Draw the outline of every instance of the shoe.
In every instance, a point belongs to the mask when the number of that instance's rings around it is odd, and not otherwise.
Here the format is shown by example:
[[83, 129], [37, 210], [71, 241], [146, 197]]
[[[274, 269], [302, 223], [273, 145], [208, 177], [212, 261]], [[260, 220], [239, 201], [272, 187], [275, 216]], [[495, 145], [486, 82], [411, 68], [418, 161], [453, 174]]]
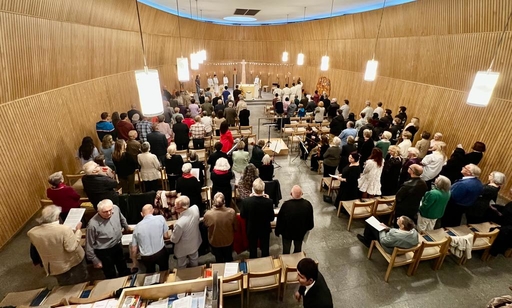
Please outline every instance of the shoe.
[[357, 236], [358, 240], [362, 243], [368, 248], [370, 247], [370, 245], [364, 236], [360, 234], [357, 234]]

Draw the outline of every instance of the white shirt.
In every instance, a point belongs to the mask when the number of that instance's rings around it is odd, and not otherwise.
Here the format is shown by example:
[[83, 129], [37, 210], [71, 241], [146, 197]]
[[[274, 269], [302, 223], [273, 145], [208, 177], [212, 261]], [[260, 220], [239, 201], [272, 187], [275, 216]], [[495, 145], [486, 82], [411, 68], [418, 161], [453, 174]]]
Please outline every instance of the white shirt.
[[350, 112], [350, 108], [349, 105], [346, 104], [340, 107], [341, 111], [342, 109], [342, 114], [345, 120], [347, 120]]
[[283, 91], [282, 89], [278, 88], [274, 89], [273, 92], [274, 95], [277, 94], [280, 96], [278, 97], [282, 97]]
[[214, 85], [218, 85], [219, 83], [218, 78], [216, 77], [213, 78], [213, 83]]
[[259, 85], [260, 81], [259, 77], [256, 77], [254, 81], [254, 84]]
[[408, 139], [404, 139], [401, 143], [397, 145], [400, 149], [401, 157], [405, 159], [407, 158], [408, 154], [408, 149], [412, 146], [412, 142]]
[[304, 296], [305, 295], [306, 295], [310, 288], [311, 289], [315, 283], [315, 281], [313, 281], [309, 286], [305, 286]]
[[300, 101], [302, 98], [302, 91], [303, 83], [301, 82], [296, 85], [296, 94], [295, 94], [299, 99]]
[[224, 75], [223, 80], [224, 85], [228, 85], [229, 81], [227, 76], [225, 76]]
[[444, 164], [444, 156], [440, 153], [436, 151], [433, 152], [433, 153], [425, 156], [422, 161], [423, 168], [423, 172], [421, 176], [420, 177], [422, 180], [427, 181], [432, 179], [436, 177], [441, 171]]
[[361, 113], [365, 113], [365, 117], [370, 117], [370, 119], [373, 115], [373, 108], [369, 106], [365, 107], [361, 112]]
[[377, 107], [374, 111], [373, 109], [373, 113], [377, 113], [379, 117], [379, 119], [383, 116], [384, 110], [382, 107]]
[[292, 86], [290, 89], [291, 93], [291, 95], [297, 96], [297, 88], [296, 86]]
[[210, 87], [214, 85], [213, 79], [212, 78], [208, 78], [207, 81], [207, 82]]
[[289, 97], [291, 94], [291, 89], [287, 87], [283, 88], [282, 91], [283, 95]]
[[208, 133], [212, 132], [212, 118], [208, 116], [205, 116], [201, 118], [201, 123], [205, 125], [205, 132]]

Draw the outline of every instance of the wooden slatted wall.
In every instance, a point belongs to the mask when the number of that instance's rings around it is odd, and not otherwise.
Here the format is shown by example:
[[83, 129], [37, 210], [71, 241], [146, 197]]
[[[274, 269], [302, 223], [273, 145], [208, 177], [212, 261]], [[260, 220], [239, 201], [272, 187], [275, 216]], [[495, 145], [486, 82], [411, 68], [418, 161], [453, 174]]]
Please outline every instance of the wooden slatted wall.
[[[213, 65], [219, 63], [248, 61], [275, 65], [247, 65], [248, 80], [260, 72], [263, 84], [293, 82], [293, 77], [303, 77], [306, 90], [311, 90], [320, 76], [330, 77], [332, 84], [332, 96], [340, 99], [349, 98], [353, 111], [360, 112], [365, 100], [383, 101], [385, 106], [394, 110], [401, 105], [407, 105], [409, 116], [420, 116], [422, 129], [445, 134], [450, 152], [458, 142], [468, 149], [475, 140], [485, 141], [489, 149], [482, 162], [483, 174], [496, 169], [512, 176], [512, 165], [507, 160], [510, 147], [504, 136], [512, 127], [507, 120], [511, 115], [512, 89], [509, 85], [512, 78], [512, 31], [508, 31], [494, 69], [502, 73], [492, 103], [485, 109], [466, 106], [464, 102], [476, 71], [486, 69], [491, 60], [495, 44], [507, 16], [512, 9], [512, 2], [508, 0], [419, 0], [413, 3], [386, 8], [376, 58], [380, 63], [378, 79], [372, 83], [364, 82], [362, 76], [366, 62], [372, 55], [380, 11], [375, 11], [323, 20], [277, 26], [243, 27], [220, 26], [181, 18], [182, 40], [178, 38], [178, 17], [140, 5], [149, 66], [159, 68], [162, 85], [167, 85], [170, 90], [177, 88], [175, 58], [203, 48], [208, 51], [208, 62], [190, 75], [201, 74], [202, 83], [206, 84], [206, 73], [221, 75], [223, 70], [231, 79], [234, 66], [240, 74], [241, 65]], [[142, 62], [134, 2], [125, 0], [0, 0], [0, 114], [1, 152], [0, 247], [39, 209], [38, 200], [44, 196], [47, 175], [58, 170], [73, 172], [75, 167], [73, 156], [83, 136], [95, 135], [94, 124], [102, 111], [127, 110], [130, 104], [138, 102], [132, 70], [142, 68]], [[319, 72], [320, 58], [326, 54], [331, 57], [331, 69], [327, 72]], [[290, 66], [281, 66], [280, 57], [285, 48], [290, 54]], [[293, 65], [300, 50], [307, 56], [303, 67]], [[193, 90], [193, 81], [184, 84]]]

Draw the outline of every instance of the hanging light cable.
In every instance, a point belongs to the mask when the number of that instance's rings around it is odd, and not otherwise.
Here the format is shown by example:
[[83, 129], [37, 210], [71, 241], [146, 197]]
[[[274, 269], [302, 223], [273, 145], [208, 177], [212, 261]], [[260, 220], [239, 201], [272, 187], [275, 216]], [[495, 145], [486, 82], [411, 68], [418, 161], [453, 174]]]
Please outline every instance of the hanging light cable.
[[[206, 60], [207, 56], [206, 58], [206, 50], [204, 48], [204, 31], [203, 33], [203, 49], [198, 53], [200, 54], [201, 62], [202, 63]], [[204, 11], [200, 10], [201, 14], [201, 15], [200, 19], [204, 22], [203, 18], [203, 14], [202, 12]], [[197, 0], [196, 0], [196, 4], [197, 2]]]
[[503, 42], [505, 34], [511, 20], [512, 12], [511, 12], [508, 17], [499, 40], [496, 46], [493, 58], [489, 67], [487, 71], [478, 71], [476, 75], [471, 89], [468, 96], [466, 104], [473, 106], [483, 107], [487, 106], [490, 100], [493, 93], [495, 87], [499, 78], [500, 72], [492, 72], [492, 68], [497, 57], [499, 53], [500, 47]]
[[158, 70], [148, 68], [147, 63], [142, 31], [139, 8], [137, 0], [135, 0], [139, 30], [140, 36], [144, 66], [144, 70], [135, 70], [135, 77], [138, 90], [139, 98], [143, 115], [149, 117], [163, 114], [163, 107], [162, 100]]
[[321, 68], [320, 66], [321, 71], [327, 71], [329, 68], [329, 63], [330, 59], [328, 55], [327, 54], [329, 50], [330, 39], [330, 35], [332, 23], [332, 18], [333, 10], [334, 0], [332, 0], [331, 5], [330, 19], [328, 35], [328, 42], [325, 57], [324, 55], [321, 59]]
[[379, 23], [378, 30], [374, 46], [373, 55], [372, 60], [367, 61], [366, 72], [365, 70], [364, 80], [369, 81], [374, 81], [376, 77], [378, 66], [378, 61], [375, 60], [375, 57], [378, 39], [380, 35], [381, 28], [386, 0], [384, 0], [382, 9], [381, 14], [380, 22]]
[[[286, 50], [286, 40], [285, 43], [285, 50], [282, 55], [282, 62], [287, 62], [288, 60], [288, 52]], [[288, 16], [289, 16], [287, 13], [287, 18], [286, 25], [288, 25]]]
[[177, 58], [177, 62], [178, 80], [182, 82], [189, 81], [190, 79], [190, 74], [189, 70], [188, 59], [185, 57], [183, 57], [183, 51], [182, 42], [181, 31], [180, 18], [181, 20], [179, 9], [179, 0], [176, 0], [177, 9], [178, 21], [179, 40], [180, 44], [181, 57]]
[[[195, 52], [195, 48], [192, 53], [190, 55], [190, 69], [194, 70], [198, 70], [199, 68], [199, 58], [200, 58], [199, 54]], [[190, 18], [193, 19], [192, 7], [191, 2], [193, 0], [189, 0]]]
[[[203, 50], [199, 50], [197, 53], [197, 59], [199, 64], [203, 64], [206, 59], [206, 53], [204, 49]], [[196, 18], [198, 22], [199, 20], [198, 1], [199, 0], [195, 0], [196, 4]], [[204, 59], [203, 56], [203, 51], [204, 53]]]
[[[301, 45], [301, 52], [298, 54], [297, 59], [297, 65], [303, 65], [304, 63], [304, 54], [302, 52], [302, 43]], [[303, 22], [305, 22], [306, 12], [306, 7], [304, 7], [304, 15]], [[303, 33], [303, 38], [304, 36], [304, 31]], [[303, 41], [305, 41], [304, 38]]]

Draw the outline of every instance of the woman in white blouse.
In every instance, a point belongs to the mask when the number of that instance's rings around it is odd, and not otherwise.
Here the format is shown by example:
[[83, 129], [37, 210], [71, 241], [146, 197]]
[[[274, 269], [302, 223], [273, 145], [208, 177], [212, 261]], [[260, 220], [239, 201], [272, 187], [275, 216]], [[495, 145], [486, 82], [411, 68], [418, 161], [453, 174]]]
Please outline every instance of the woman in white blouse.
[[150, 145], [148, 142], [144, 142], [141, 147], [141, 152], [137, 157], [138, 162], [141, 167], [140, 172], [141, 181], [143, 181], [145, 190], [146, 192], [158, 190], [158, 182], [161, 178], [160, 163], [156, 155], [150, 153]]
[[430, 188], [431, 182], [436, 178], [441, 171], [446, 161], [446, 155], [444, 152], [446, 145], [444, 142], [439, 142], [433, 145], [433, 153], [425, 156], [421, 162], [423, 166], [423, 172], [420, 178], [426, 182], [429, 190]]
[[403, 140], [398, 145], [398, 146], [400, 149], [401, 157], [404, 159], [406, 159], [408, 154], [408, 150], [412, 145], [411, 139], [412, 135], [410, 132], [406, 131], [404, 131], [402, 135]]
[[384, 162], [382, 151], [378, 148], [373, 148], [371, 155], [365, 163], [363, 172], [361, 176], [358, 180], [358, 188], [362, 193], [362, 197], [365, 198], [373, 196], [381, 196], [381, 178]]

